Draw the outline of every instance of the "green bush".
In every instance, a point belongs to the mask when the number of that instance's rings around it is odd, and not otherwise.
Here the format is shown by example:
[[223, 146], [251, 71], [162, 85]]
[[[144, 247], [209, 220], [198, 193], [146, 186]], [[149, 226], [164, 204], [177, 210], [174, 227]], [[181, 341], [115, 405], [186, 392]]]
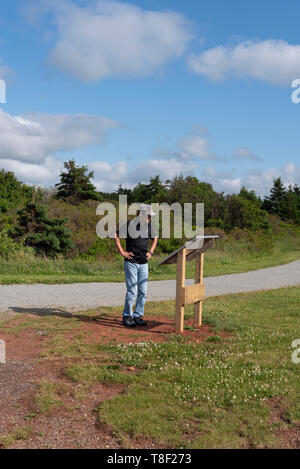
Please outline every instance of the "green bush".
[[267, 212], [259, 208], [256, 203], [242, 196], [238, 195], [228, 195], [226, 198], [226, 206], [224, 216], [224, 226], [226, 231], [228, 232], [234, 228], [249, 229], [247, 230], [255, 231], [259, 230], [265, 227], [266, 222], [266, 218]]
[[32, 256], [33, 254], [33, 250], [29, 248], [24, 247], [21, 243], [15, 242], [8, 234], [7, 230], [5, 229], [1, 231], [0, 232], [0, 257], [6, 259], [13, 258], [17, 255], [19, 260], [23, 255], [29, 254], [28, 255]]
[[98, 238], [97, 239], [93, 245], [88, 249], [86, 253], [80, 256], [84, 258], [89, 256], [100, 259], [107, 260], [111, 260], [120, 257], [115, 247], [113, 239], [107, 238], [102, 239]]
[[8, 258], [15, 254], [20, 248], [20, 245], [12, 240], [8, 235], [6, 230], [2, 230], [1, 232], [0, 230], [0, 253], [1, 257], [6, 258]]
[[50, 199], [47, 204], [49, 216], [67, 219], [66, 226], [72, 234], [72, 241], [73, 245], [68, 254], [69, 257], [77, 257], [88, 253], [90, 249], [94, 250], [96, 256], [97, 254], [97, 242], [98, 238], [96, 232], [96, 225], [99, 220], [99, 216], [96, 215], [96, 208], [99, 202], [90, 200], [76, 205], [76, 206], [61, 200]]
[[24, 207], [18, 211], [17, 226], [10, 230], [11, 236], [17, 241], [21, 242], [26, 246], [32, 247], [38, 255], [54, 256], [60, 253], [65, 254], [72, 246], [71, 233], [66, 226], [66, 219], [58, 218], [50, 218], [47, 212], [47, 208], [42, 201], [40, 192], [33, 192], [31, 199], [27, 201]]
[[273, 238], [265, 233], [261, 230], [254, 232], [248, 231], [250, 230], [244, 229], [234, 228], [230, 233], [229, 238], [238, 249], [238, 245], [243, 246], [243, 248], [250, 252], [267, 253], [271, 253], [274, 247], [274, 242]]
[[172, 238], [169, 239], [165, 238], [161, 238], [158, 243], [156, 253], [164, 253], [168, 254], [171, 253], [176, 250], [184, 243], [184, 239]]
[[9, 209], [18, 207], [26, 200], [30, 193], [30, 187], [17, 180], [13, 172], [8, 171], [8, 172], [3, 169], [0, 172], [0, 213], [6, 213]]

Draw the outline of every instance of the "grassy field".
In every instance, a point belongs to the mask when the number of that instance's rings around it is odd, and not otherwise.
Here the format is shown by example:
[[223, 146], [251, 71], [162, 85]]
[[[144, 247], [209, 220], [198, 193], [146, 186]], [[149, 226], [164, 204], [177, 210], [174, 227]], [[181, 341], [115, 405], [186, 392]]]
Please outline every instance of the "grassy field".
[[[20, 255], [14, 259], [0, 259], [0, 284], [37, 283], [46, 283], [50, 284], [61, 283], [124, 281], [123, 264], [123, 258], [116, 256], [109, 261], [95, 261], [95, 259], [56, 259], [42, 258]], [[275, 240], [273, 252], [266, 254], [259, 252], [244, 250], [238, 246], [230, 245], [221, 250], [216, 249], [208, 251], [205, 256], [205, 276], [213, 276], [245, 272], [287, 263], [295, 260], [300, 259], [300, 237], [287, 240], [284, 238]], [[154, 256], [150, 263], [150, 280], [162, 280], [176, 278], [176, 265], [170, 265], [158, 267], [158, 262], [164, 257]], [[194, 262], [187, 263], [187, 278], [194, 278]]]
[[[106, 336], [95, 343], [88, 340], [85, 319], [90, 320], [99, 314], [110, 317], [119, 312], [117, 308], [106, 308], [68, 317], [47, 315], [38, 317], [22, 315], [17, 322], [6, 321], [1, 326], [0, 333], [20, 336], [30, 330], [34, 335], [42, 331], [48, 339], [42, 351], [43, 362], [60, 360], [62, 368], [57, 380], [41, 384], [36, 397], [36, 413], [47, 411], [52, 407], [63, 406], [64, 389], [70, 382], [77, 385], [77, 397], [74, 401], [79, 408], [93, 386], [98, 383], [108, 386], [121, 385], [124, 391], [109, 399], [103, 400], [97, 409], [98, 419], [102, 426], [107, 425], [123, 447], [133, 447], [137, 438], [143, 438], [161, 447], [188, 448], [266, 448], [299, 447], [300, 425], [300, 407], [299, 364], [292, 363], [292, 341], [300, 338], [300, 288], [288, 288], [262, 292], [223, 296], [206, 300], [204, 308], [204, 325], [211, 327], [211, 334], [201, 341], [190, 341], [188, 336], [166, 335], [163, 341], [156, 342], [142, 339], [142, 329], [131, 331], [133, 339], [123, 343], [115, 337], [111, 340]], [[159, 317], [174, 317], [174, 302], [147, 303], [146, 313]], [[192, 326], [188, 326], [186, 331], [199, 333]], [[35, 418], [29, 423], [34, 433]], [[187, 308], [187, 319], [192, 315], [191, 308]], [[119, 339], [126, 330], [120, 327]], [[10, 440], [11, 434], [1, 438]], [[139, 334], [141, 341], [135, 342]]]

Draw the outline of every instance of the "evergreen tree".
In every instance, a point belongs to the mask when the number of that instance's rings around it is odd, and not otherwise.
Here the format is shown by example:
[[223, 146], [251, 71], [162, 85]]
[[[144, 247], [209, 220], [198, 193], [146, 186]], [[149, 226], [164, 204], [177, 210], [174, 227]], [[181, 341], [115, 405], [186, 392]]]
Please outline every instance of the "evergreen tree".
[[298, 192], [299, 189], [298, 186], [294, 186], [294, 189], [290, 184], [286, 193], [286, 214], [285, 218], [293, 220], [296, 223], [300, 223], [300, 195]]
[[149, 200], [148, 198], [149, 203], [154, 202], [160, 203], [164, 201], [166, 196], [166, 188], [165, 186], [160, 179], [159, 175], [150, 178], [150, 181], [148, 186], [149, 194]]
[[296, 183], [293, 188], [293, 192], [295, 197], [296, 202], [297, 212], [296, 223], [300, 224], [300, 188]]
[[33, 247], [36, 253], [40, 255], [54, 256], [59, 253], [65, 253], [71, 248], [73, 244], [71, 240], [71, 233], [66, 226], [67, 219], [57, 218], [50, 218], [47, 213], [47, 209], [42, 200], [42, 196], [41, 192], [32, 190], [31, 198], [26, 202], [25, 207], [18, 211], [17, 226], [10, 231], [10, 235], [16, 240], [22, 240], [25, 246], [29, 246]]
[[56, 184], [57, 190], [55, 197], [58, 199], [63, 199], [73, 204], [76, 204], [82, 201], [91, 199], [96, 200], [100, 200], [100, 195], [96, 191], [95, 186], [91, 183], [90, 179], [94, 177], [94, 173], [93, 171], [87, 174], [88, 168], [87, 166], [80, 166], [76, 164], [75, 160], [71, 160], [64, 163], [66, 171], [62, 171], [60, 175], [60, 183]]
[[133, 197], [133, 193], [132, 189], [128, 189], [120, 184], [118, 187], [117, 191], [116, 189], [116, 194], [121, 195], [126, 195], [127, 197], [127, 202], [129, 205], [133, 203], [134, 202]]
[[287, 207], [286, 190], [282, 182], [280, 177], [273, 180], [273, 186], [271, 189], [269, 197], [265, 197], [263, 205], [262, 207], [270, 213], [275, 213], [283, 219], [287, 218]]
[[164, 201], [166, 193], [166, 189], [165, 185], [161, 181], [159, 175], [150, 178], [149, 184], [145, 184], [139, 183], [132, 191], [132, 202], [149, 203], [159, 203]]

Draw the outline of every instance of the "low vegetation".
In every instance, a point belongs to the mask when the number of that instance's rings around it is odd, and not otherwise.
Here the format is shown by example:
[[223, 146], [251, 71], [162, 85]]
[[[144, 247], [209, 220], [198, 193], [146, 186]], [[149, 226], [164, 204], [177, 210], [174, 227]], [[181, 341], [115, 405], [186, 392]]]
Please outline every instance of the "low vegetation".
[[[200, 181], [195, 177], [177, 177], [163, 183], [158, 176], [151, 177], [148, 184], [140, 183], [130, 190], [121, 186], [113, 193], [97, 192], [91, 181], [93, 175], [86, 166], [79, 167], [73, 159], [66, 163], [55, 189], [36, 189], [18, 181], [12, 172], [0, 171], [0, 283], [29, 283], [38, 282], [51, 283], [123, 280], [122, 259], [117, 255], [112, 239], [98, 239], [95, 228], [100, 217], [95, 215], [98, 201], [111, 201], [117, 208], [118, 195], [126, 195], [128, 203], [139, 202], [193, 203], [202, 202], [205, 206], [205, 234], [219, 234], [221, 238], [206, 257], [206, 275], [214, 275], [245, 271], [274, 265], [299, 259], [300, 229], [300, 190], [298, 186], [285, 188], [280, 178], [274, 180], [269, 196], [262, 199], [252, 191], [242, 188], [239, 194], [227, 195], [215, 192], [210, 184]], [[150, 264], [151, 278], [156, 279], [174, 278], [175, 270], [171, 265], [157, 269], [156, 263], [167, 254], [175, 250], [185, 242], [185, 238], [160, 238], [154, 259]], [[188, 275], [193, 276], [192, 270], [188, 270]]]
[[13, 432], [6, 435], [0, 436], [0, 448], [7, 448], [13, 446], [13, 445], [16, 441], [25, 440], [27, 439], [32, 431], [32, 428], [29, 426], [21, 426], [23, 427], [19, 427], [13, 431]]
[[[99, 420], [114, 426], [117, 432], [131, 437], [144, 436], [156, 439], [174, 447], [198, 448], [227, 447], [278, 447], [280, 432], [300, 423], [298, 368], [291, 360], [291, 345], [293, 340], [300, 335], [299, 320], [299, 288], [209, 300], [206, 304], [205, 323], [211, 325], [216, 332], [225, 331], [231, 334], [227, 338], [216, 341], [208, 340], [200, 346], [186, 343], [179, 337], [173, 337], [165, 343], [141, 342], [137, 344], [120, 344], [102, 347], [111, 356], [112, 364], [135, 367], [140, 371], [128, 384], [126, 393], [104, 403], [99, 408]], [[85, 382], [91, 379], [105, 380], [101, 366], [92, 367], [81, 364], [67, 368], [66, 373], [79, 382]], [[110, 369], [110, 381], [124, 383], [124, 376], [117, 370]], [[279, 405], [282, 416], [279, 420], [272, 419], [272, 411]]]
[[60, 386], [57, 383], [49, 381], [41, 381], [39, 384], [39, 390], [36, 397], [36, 407], [37, 411], [43, 413], [47, 413], [55, 407], [59, 407], [63, 405], [60, 399], [58, 399], [57, 394]]
[[[25, 251], [2, 232], [0, 236], [0, 249], [3, 255], [0, 259], [0, 280], [1, 284], [26, 283], [61, 283], [84, 282], [124, 281], [123, 262], [122, 258], [116, 254], [111, 239], [107, 245], [107, 252], [110, 252], [109, 259], [91, 256], [76, 258], [66, 258], [62, 256], [58, 256], [54, 259], [47, 257], [36, 256], [30, 247]], [[262, 233], [254, 234], [245, 230], [234, 229], [227, 237], [216, 242], [214, 247], [205, 254], [205, 276], [222, 275], [260, 269], [290, 262], [300, 258], [300, 228], [280, 221], [273, 221], [272, 235], [267, 236]], [[158, 251], [150, 262], [150, 279], [155, 280], [176, 278], [176, 265], [157, 266], [158, 262], [167, 254]], [[187, 263], [187, 278], [194, 278], [194, 263]]]
[[[299, 287], [224, 296], [206, 299], [204, 306], [204, 324], [212, 332], [201, 341], [190, 340], [188, 335], [167, 334], [163, 341], [156, 342], [143, 339], [141, 329], [132, 331], [133, 340], [122, 341], [124, 329], [120, 329], [119, 338], [100, 335], [96, 342], [88, 339], [92, 329], [87, 330], [86, 326], [98, 318], [110, 317], [119, 312], [119, 308], [106, 308], [78, 314], [63, 314], [59, 312], [35, 317], [29, 314], [3, 322], [0, 328], [0, 334], [19, 334], [25, 331], [43, 331], [47, 338], [42, 351], [43, 360], [61, 361], [62, 371], [56, 381], [40, 381], [35, 404], [39, 412], [49, 412], [57, 407], [63, 413], [64, 386], [74, 382], [78, 390], [73, 405], [80, 407], [91, 389], [97, 383], [110, 387], [119, 386], [124, 390], [101, 402], [97, 409], [98, 418], [102, 426], [106, 425], [121, 442], [123, 447], [131, 447], [138, 438], [153, 442], [158, 447], [191, 448], [269, 448], [296, 447], [299, 440], [300, 412], [299, 364], [294, 363], [291, 358], [293, 341], [300, 337], [299, 315], [300, 293]], [[169, 318], [174, 316], [174, 302], [147, 303], [146, 314]], [[186, 319], [192, 317], [192, 307], [187, 307]], [[197, 334], [192, 326], [186, 326], [187, 333]], [[139, 333], [141, 338], [136, 342]]]

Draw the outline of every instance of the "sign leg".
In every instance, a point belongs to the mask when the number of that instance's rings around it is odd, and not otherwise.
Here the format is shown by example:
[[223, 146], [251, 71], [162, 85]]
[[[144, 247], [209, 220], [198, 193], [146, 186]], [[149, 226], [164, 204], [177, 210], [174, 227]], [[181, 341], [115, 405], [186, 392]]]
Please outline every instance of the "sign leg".
[[[204, 256], [204, 252], [202, 252], [196, 257], [195, 264], [195, 283], [198, 283], [203, 284], [203, 272]], [[194, 320], [193, 324], [197, 327], [202, 325], [202, 301], [199, 301], [194, 303]]]
[[183, 293], [183, 288], [185, 285], [185, 278], [186, 256], [186, 247], [178, 254], [177, 263], [176, 288], [176, 306], [175, 327], [176, 333], [182, 333], [184, 329], [184, 316]]

